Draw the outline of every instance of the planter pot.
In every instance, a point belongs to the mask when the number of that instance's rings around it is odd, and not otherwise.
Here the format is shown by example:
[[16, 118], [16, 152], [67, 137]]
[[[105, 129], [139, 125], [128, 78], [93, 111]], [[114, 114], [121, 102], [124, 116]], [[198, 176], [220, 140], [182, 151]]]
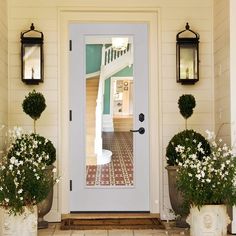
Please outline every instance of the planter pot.
[[37, 236], [37, 206], [34, 206], [33, 209], [28, 209], [30, 208], [25, 207], [25, 210], [23, 214], [14, 216], [13, 214], [9, 215], [7, 210], [3, 209], [1, 209], [1, 218], [0, 222], [1, 224], [0, 235], [5, 236], [14, 236], [18, 235], [27, 236]]
[[48, 228], [48, 221], [46, 221], [44, 220], [44, 216], [51, 210], [53, 199], [53, 174], [52, 169], [53, 171], [54, 167], [53, 165], [49, 166], [44, 170], [46, 171], [48, 175], [52, 177], [52, 184], [51, 189], [48, 195], [44, 200], [37, 204], [38, 210], [38, 229]]
[[173, 210], [178, 217], [177, 216], [176, 222], [176, 226], [178, 227], [185, 228], [190, 226], [186, 223], [186, 218], [189, 212], [184, 212], [183, 209], [183, 198], [180, 191], [178, 191], [176, 181], [177, 175], [177, 171], [178, 167], [176, 166], [168, 166], [166, 167], [168, 174], [168, 180], [169, 192], [170, 202]]
[[196, 207], [194, 207], [190, 209], [190, 213], [187, 219], [188, 224], [189, 222], [190, 228], [190, 235], [193, 236], [226, 236], [227, 234], [227, 226], [230, 222], [230, 220], [225, 205], [204, 205], [204, 206], [200, 208], [200, 210]]

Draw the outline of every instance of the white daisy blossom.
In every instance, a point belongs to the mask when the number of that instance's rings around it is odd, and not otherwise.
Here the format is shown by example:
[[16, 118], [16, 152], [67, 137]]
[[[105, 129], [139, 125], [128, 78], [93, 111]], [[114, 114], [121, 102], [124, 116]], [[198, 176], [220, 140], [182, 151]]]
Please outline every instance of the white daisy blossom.
[[18, 191], [18, 195], [19, 194], [23, 192], [23, 189], [19, 189]]
[[215, 138], [214, 132], [208, 131], [210, 130], [206, 130], [207, 135], [207, 139], [210, 140], [214, 138]]
[[175, 148], [176, 152], [182, 153], [184, 150], [186, 148], [180, 145], [177, 145]]

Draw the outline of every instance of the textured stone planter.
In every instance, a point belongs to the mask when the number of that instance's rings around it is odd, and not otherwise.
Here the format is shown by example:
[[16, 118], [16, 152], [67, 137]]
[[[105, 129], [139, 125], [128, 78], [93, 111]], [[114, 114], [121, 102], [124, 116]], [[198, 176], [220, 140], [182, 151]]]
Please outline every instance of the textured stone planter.
[[37, 236], [37, 206], [34, 206], [34, 208], [30, 210], [26, 207], [24, 212], [23, 214], [14, 216], [15, 215], [9, 215], [7, 210], [3, 209], [1, 209], [0, 222], [1, 227], [0, 230], [0, 235], [5, 236], [21, 236], [19, 235], [26, 236]]
[[168, 178], [169, 192], [170, 202], [173, 210], [178, 217], [177, 216], [176, 222], [176, 226], [184, 228], [189, 226], [186, 222], [186, 218], [188, 214], [189, 213], [184, 213], [182, 209], [183, 207], [183, 198], [180, 192], [179, 190], [178, 192], [176, 181], [177, 175], [177, 171], [178, 167], [176, 166], [168, 166], [166, 167], [168, 174]]
[[187, 218], [187, 222], [189, 223], [190, 227], [190, 235], [193, 236], [226, 236], [227, 234], [227, 226], [230, 222], [230, 220], [225, 205], [204, 205], [204, 206], [200, 208], [200, 210], [196, 207], [191, 208], [189, 216]]

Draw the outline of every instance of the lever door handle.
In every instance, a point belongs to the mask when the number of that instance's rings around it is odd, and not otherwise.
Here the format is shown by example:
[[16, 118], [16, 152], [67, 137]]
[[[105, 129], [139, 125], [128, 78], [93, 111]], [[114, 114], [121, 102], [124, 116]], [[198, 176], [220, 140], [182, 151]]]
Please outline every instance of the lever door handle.
[[137, 130], [130, 130], [130, 132], [138, 132], [140, 134], [144, 134], [145, 132], [145, 128], [141, 127]]

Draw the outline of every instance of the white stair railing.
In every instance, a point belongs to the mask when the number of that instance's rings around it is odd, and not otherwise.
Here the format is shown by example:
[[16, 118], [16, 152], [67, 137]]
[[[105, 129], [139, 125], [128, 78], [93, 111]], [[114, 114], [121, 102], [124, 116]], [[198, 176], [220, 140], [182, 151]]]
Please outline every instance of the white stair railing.
[[113, 62], [119, 58], [126, 54], [126, 56], [128, 52], [131, 52], [130, 47], [130, 45], [128, 45], [128, 47], [124, 50], [120, 51], [114, 50], [112, 46], [111, 46], [107, 48], [106, 49], [103, 45], [102, 58], [102, 65], [106, 66], [107, 65]]
[[[105, 48], [105, 44], [102, 49], [102, 58], [99, 83], [96, 104], [96, 116], [95, 114], [96, 119], [95, 126], [96, 124], [95, 131], [95, 145], [94, 149], [97, 156], [97, 158], [102, 157], [102, 124], [103, 104], [104, 86], [105, 80], [120, 70], [133, 63], [132, 49], [129, 44], [127, 48], [127, 49], [122, 51], [118, 51], [114, 50], [111, 46], [107, 48]], [[97, 162], [99, 163], [98, 159]]]

